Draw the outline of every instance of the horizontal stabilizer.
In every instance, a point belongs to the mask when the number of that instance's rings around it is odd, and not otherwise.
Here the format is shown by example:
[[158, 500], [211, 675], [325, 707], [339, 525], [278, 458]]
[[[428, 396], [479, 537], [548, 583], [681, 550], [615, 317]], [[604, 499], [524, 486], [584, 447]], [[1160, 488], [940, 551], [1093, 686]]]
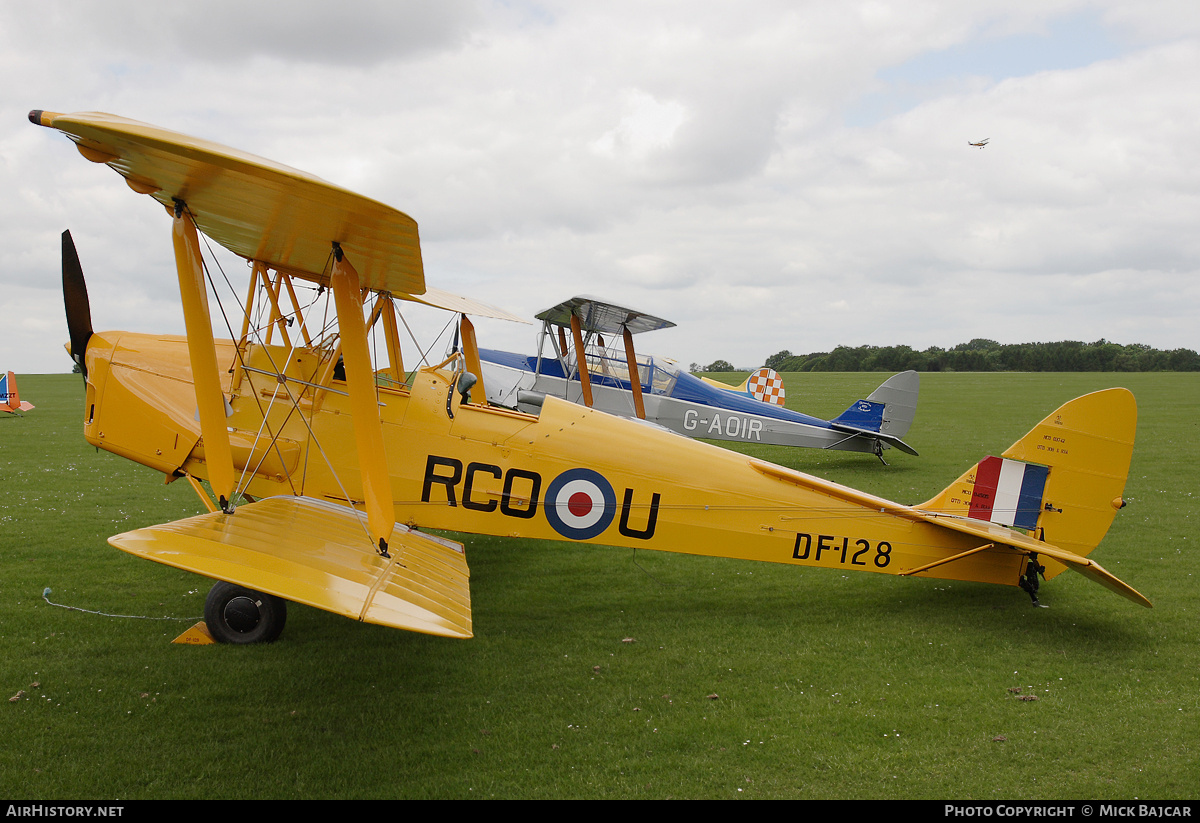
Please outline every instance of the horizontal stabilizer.
[[836, 421], [831, 421], [830, 425], [834, 430], [851, 434], [858, 434], [867, 438], [878, 440], [913, 456], [919, 456], [917, 451], [911, 446], [898, 437], [868, 428], [852, 426]]
[[114, 546], [135, 555], [365, 622], [441, 636], [467, 638], [472, 634], [468, 567], [460, 544], [396, 525], [389, 546], [390, 559], [378, 555], [359, 516], [348, 508], [305, 497], [273, 497], [238, 507], [233, 514], [215, 512], [120, 534], [108, 540]]
[[1051, 557], [1089, 579], [1138, 604], [1152, 609], [1152, 603], [1144, 596], [1092, 560], [1054, 547], [1043, 547], [1039, 554]]
[[952, 530], [962, 532], [999, 545], [1006, 546], [1026, 554], [1037, 554], [1040, 560], [1051, 559], [1083, 575], [1089, 579], [1138, 604], [1149, 608], [1153, 605], [1147, 598], [1092, 560], [999, 524], [975, 518], [933, 513], [919, 508], [912, 508], [912, 512], [920, 518]]

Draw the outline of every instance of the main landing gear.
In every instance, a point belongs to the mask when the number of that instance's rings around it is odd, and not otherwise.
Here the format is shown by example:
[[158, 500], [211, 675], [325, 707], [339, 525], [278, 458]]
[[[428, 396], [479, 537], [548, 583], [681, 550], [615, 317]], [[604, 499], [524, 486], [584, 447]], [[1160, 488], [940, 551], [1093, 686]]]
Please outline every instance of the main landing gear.
[[204, 615], [208, 630], [214, 639], [221, 643], [243, 644], [272, 642], [280, 636], [286, 621], [287, 601], [276, 596], [255, 591], [219, 580], [210, 591], [206, 599]]

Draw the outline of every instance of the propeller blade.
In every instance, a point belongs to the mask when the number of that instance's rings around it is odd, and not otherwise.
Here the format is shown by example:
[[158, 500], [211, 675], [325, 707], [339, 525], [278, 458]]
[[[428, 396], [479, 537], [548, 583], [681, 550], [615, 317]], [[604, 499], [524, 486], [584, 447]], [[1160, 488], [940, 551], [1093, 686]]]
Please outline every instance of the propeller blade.
[[93, 332], [89, 300], [81, 264], [69, 230], [62, 233], [62, 273], [64, 302], [69, 332], [72, 358], [79, 364], [86, 381], [86, 372], [85, 353], [88, 342]]

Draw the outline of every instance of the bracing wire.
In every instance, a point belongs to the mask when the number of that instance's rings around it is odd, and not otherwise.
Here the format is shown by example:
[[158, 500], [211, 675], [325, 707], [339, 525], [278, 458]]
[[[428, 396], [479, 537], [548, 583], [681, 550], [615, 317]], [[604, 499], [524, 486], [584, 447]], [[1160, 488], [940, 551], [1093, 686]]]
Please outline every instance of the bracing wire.
[[[296, 412], [307, 430], [313, 444], [321, 455], [344, 498], [349, 502], [351, 499], [337, 471], [312, 427], [311, 423], [299, 409], [299, 396], [293, 394], [285, 381], [279, 381], [276, 388], [272, 393], [271, 405], [274, 405], [280, 386], [286, 394], [291, 406], [287, 419], [290, 419], [292, 413]], [[227, 287], [234, 296], [235, 303], [240, 306], [244, 313], [249, 313], [250, 307], [243, 306], [210, 244], [206, 235], [205, 243], [209, 253], [225, 281]], [[206, 277], [214, 295], [218, 297], [217, 302], [231, 339], [235, 336], [223, 303], [219, 297], [216, 286], [206, 261], [204, 267]], [[353, 511], [369, 542], [371, 541], [371, 536], [363, 515], [351, 504], [349, 508]], [[268, 348], [262, 346], [278, 378], [283, 375]], [[263, 417], [263, 425], [266, 426], [266, 420], [270, 407], [264, 410], [261, 404], [261, 400], [256, 389], [253, 393]], [[251, 332], [257, 342], [262, 345], [261, 331], [256, 323]], [[333, 327], [328, 322], [328, 301], [326, 301], [326, 312], [322, 329], [323, 333]], [[241, 350], [237, 348], [235, 356], [245, 369], [246, 365]], [[239, 479], [238, 485], [240, 488], [249, 466], [243, 468], [242, 475]], [[278, 435], [272, 433], [270, 447], [276, 446]], [[246, 373], [252, 389], [255, 385], [248, 369]], [[295, 352], [295, 343], [290, 350]], [[315, 297], [310, 306], [316, 303]], [[333, 259], [331, 251], [329, 260]], [[262, 436], [260, 430], [257, 436]], [[330, 263], [327, 259], [327, 268]]]
[[51, 587], [45, 587], [42, 594], [43, 598], [49, 605], [73, 611], [107, 617], [127, 619], [159, 620], [176, 621], [192, 621], [204, 619], [201, 617], [160, 617], [136, 615], [127, 615], [107, 613], [96, 610], [83, 609], [78, 607], [53, 602], [48, 598], [52, 592]]

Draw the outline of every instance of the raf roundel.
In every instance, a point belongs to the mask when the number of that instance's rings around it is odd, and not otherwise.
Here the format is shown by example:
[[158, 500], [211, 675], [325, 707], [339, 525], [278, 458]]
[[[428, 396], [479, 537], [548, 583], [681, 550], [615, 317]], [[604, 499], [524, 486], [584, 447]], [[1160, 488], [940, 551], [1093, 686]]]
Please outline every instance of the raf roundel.
[[549, 486], [545, 500], [546, 516], [552, 527], [560, 534], [570, 539], [585, 540], [598, 536], [610, 525], [615, 515], [616, 505], [615, 494], [611, 485], [600, 473], [589, 469], [577, 468], [561, 473]]

